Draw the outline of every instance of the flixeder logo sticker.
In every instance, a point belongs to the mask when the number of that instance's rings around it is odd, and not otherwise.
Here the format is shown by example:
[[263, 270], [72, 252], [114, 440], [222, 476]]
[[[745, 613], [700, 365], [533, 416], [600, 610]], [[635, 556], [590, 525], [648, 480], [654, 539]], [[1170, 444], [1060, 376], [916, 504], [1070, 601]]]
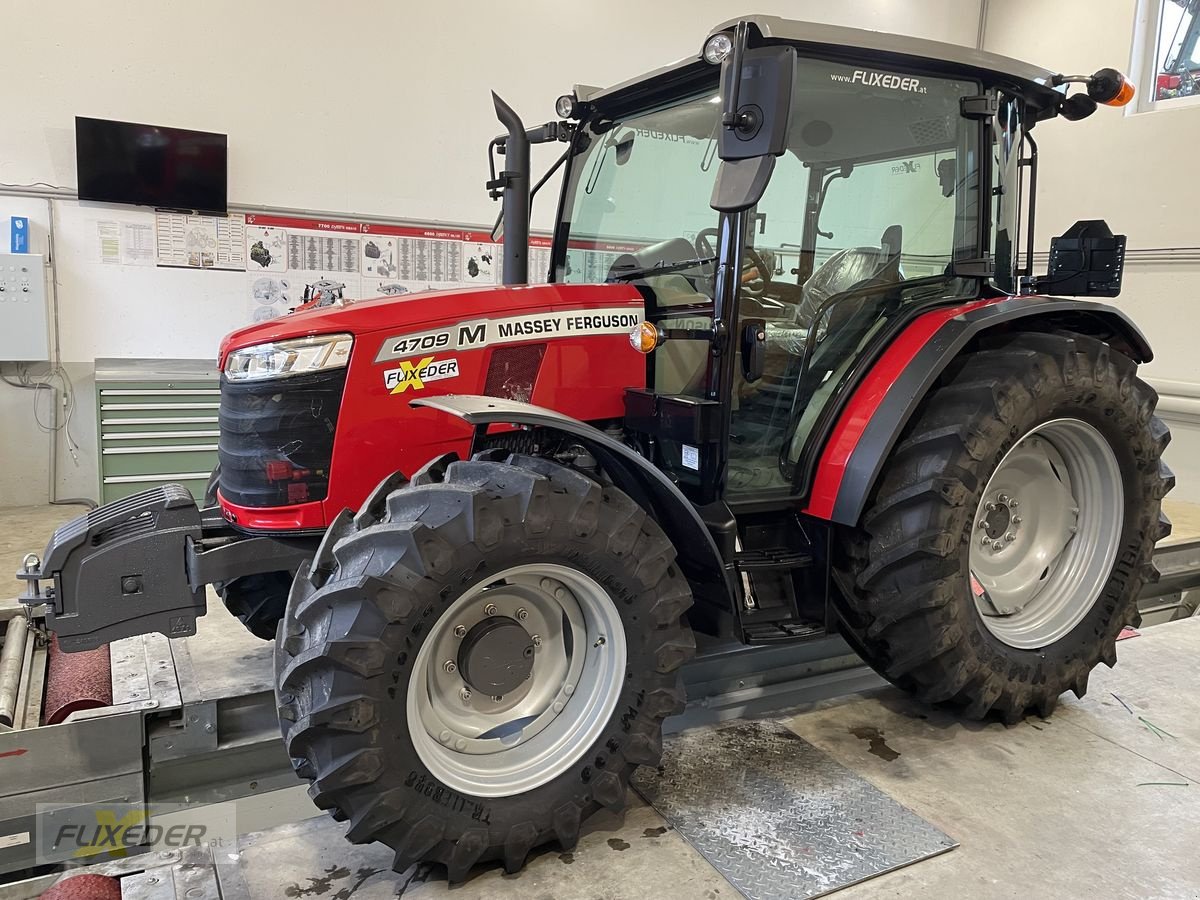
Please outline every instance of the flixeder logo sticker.
[[893, 90], [922, 94], [928, 93], [927, 87], [921, 85], [920, 79], [910, 76], [904, 76], [885, 72], [866, 70], [856, 70], [851, 74], [830, 72], [830, 77], [832, 81], [840, 83], [859, 85], [867, 87], [880, 87]]
[[428, 382], [453, 378], [459, 374], [458, 362], [457, 358], [451, 358], [438, 360], [433, 355], [419, 359], [401, 362], [399, 368], [386, 370], [384, 374], [385, 385], [391, 394], [403, 393], [411, 388], [415, 391], [422, 390]]

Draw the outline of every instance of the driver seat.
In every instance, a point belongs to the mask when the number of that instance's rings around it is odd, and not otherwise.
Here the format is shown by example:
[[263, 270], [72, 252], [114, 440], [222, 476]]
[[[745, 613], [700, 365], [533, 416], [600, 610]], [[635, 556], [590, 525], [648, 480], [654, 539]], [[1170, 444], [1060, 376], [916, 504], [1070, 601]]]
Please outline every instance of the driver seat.
[[[821, 311], [821, 306], [832, 296], [856, 288], [899, 281], [903, 231], [901, 224], [894, 224], [885, 229], [881, 237], [880, 247], [860, 247], [848, 248], [835, 252], [807, 279], [802, 287], [801, 301], [796, 308], [795, 324], [806, 329], [813, 325]], [[848, 318], [861, 307], [862, 300], [834, 308], [819, 337]]]

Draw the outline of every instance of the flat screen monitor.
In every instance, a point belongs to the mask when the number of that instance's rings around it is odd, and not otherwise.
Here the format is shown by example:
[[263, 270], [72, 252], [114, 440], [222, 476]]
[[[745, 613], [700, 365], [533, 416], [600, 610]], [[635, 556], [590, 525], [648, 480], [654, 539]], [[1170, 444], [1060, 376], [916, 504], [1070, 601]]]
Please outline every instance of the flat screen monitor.
[[207, 132], [82, 117], [76, 117], [76, 134], [78, 193], [80, 200], [130, 204], [224, 214], [227, 209], [227, 135]]

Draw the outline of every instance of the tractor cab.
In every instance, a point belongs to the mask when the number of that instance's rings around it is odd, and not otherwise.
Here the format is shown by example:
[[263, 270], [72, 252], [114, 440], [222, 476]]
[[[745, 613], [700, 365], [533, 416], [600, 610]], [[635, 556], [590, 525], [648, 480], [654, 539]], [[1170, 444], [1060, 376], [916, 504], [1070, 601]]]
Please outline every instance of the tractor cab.
[[570, 147], [555, 243], [553, 280], [566, 283], [627, 282], [637, 286], [646, 301], [646, 323], [636, 342], [647, 354], [647, 388], [628, 393], [626, 426], [636, 432], [642, 450], [670, 473], [693, 502], [787, 500], [808, 491], [826, 427], [842, 406], [856, 377], [922, 309], [1030, 289], [1029, 252], [1019, 272], [1016, 247], [1023, 227], [1032, 236], [1032, 201], [1022, 210], [1022, 169], [1037, 177], [1033, 124], [1059, 112], [1067, 93], [1050, 71], [977, 51], [924, 41], [898, 41], [869, 32], [756, 17], [718, 27], [697, 58], [604, 92], [581, 87], [558, 104], [579, 119]]

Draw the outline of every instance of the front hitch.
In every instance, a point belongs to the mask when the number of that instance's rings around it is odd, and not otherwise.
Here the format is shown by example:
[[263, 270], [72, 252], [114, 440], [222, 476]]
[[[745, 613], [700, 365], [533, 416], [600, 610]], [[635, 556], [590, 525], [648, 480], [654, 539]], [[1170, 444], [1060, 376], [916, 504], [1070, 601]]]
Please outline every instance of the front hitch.
[[189, 491], [180, 485], [170, 484], [144, 491], [93, 510], [56, 529], [40, 560], [28, 557], [17, 577], [27, 583], [27, 590], [17, 599], [28, 606], [43, 605], [47, 628], [57, 634], [63, 651], [89, 650], [118, 639], [156, 631], [172, 638], [196, 634], [196, 619], [207, 611], [203, 585], [190, 585], [184, 561], [189, 540], [198, 540], [202, 533], [200, 513]]
[[174, 483], [144, 491], [96, 509], [56, 529], [42, 557], [29, 554], [16, 577], [27, 584], [19, 601], [30, 608], [30, 616], [44, 615], [47, 629], [58, 635], [60, 649], [69, 652], [89, 650], [118, 639], [157, 632], [171, 638], [195, 635], [198, 618], [206, 613], [206, 584], [272, 571], [294, 571], [314, 553], [319, 537], [310, 535], [293, 537], [249, 536], [232, 530], [216, 507], [201, 512], [187, 489]]

